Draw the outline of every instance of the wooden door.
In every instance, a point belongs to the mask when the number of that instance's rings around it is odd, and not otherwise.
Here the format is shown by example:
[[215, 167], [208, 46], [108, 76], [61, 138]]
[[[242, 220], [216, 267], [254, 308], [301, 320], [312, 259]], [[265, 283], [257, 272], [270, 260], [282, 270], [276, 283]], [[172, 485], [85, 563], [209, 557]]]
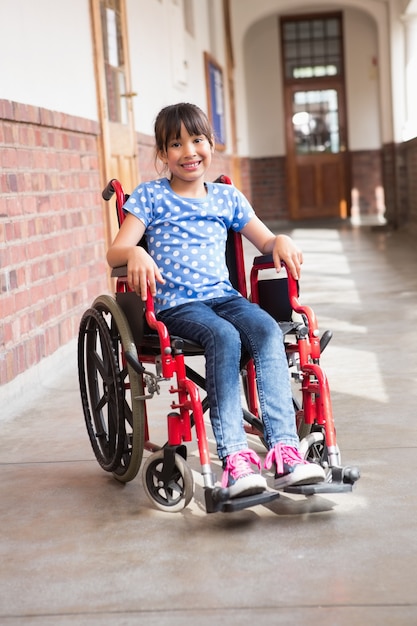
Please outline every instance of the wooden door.
[[[112, 178], [119, 179], [127, 193], [139, 183], [139, 175], [137, 163], [137, 147], [132, 104], [132, 99], [136, 94], [132, 92], [126, 22], [125, 0], [90, 0], [94, 38], [97, 90], [99, 106], [99, 118], [101, 129], [101, 165], [103, 186]], [[118, 228], [115, 211], [110, 211], [106, 205], [106, 216], [108, 244], [114, 237]]]
[[281, 20], [281, 27], [283, 51], [284, 95], [286, 124], [287, 172], [287, 197], [291, 219], [330, 218], [346, 218], [348, 213], [349, 176], [347, 154], [347, 143], [341, 14], [321, 14], [313, 16], [298, 16]]
[[342, 122], [344, 115], [341, 109], [341, 89], [334, 85], [326, 85], [323, 80], [314, 85], [310, 84], [308, 90], [293, 86], [287, 89], [286, 97], [287, 123], [287, 142], [288, 198], [291, 216], [295, 219], [333, 217], [347, 217], [347, 180], [345, 126]]

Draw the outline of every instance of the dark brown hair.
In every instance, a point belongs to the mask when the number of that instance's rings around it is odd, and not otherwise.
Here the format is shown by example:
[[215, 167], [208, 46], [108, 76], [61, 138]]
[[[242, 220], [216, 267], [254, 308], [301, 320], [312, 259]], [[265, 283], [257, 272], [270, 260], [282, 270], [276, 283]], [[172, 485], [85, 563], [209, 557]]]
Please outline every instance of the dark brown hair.
[[198, 106], [188, 103], [180, 103], [168, 106], [162, 109], [157, 116], [154, 128], [157, 153], [166, 153], [169, 141], [179, 138], [181, 133], [181, 124], [183, 124], [190, 135], [204, 135], [208, 140], [211, 146], [214, 147], [213, 136], [213, 130], [207, 116]]

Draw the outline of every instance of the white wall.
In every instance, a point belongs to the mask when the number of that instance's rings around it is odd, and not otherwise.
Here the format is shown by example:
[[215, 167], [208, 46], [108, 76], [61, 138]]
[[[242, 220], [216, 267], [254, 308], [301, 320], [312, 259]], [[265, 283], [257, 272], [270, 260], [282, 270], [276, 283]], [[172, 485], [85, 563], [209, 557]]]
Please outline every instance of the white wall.
[[97, 112], [92, 43], [88, 0], [0, 0], [0, 98], [19, 102], [96, 120]]
[[344, 14], [345, 62], [347, 110], [348, 114], [348, 144], [350, 150], [360, 150], [379, 149], [382, 143], [381, 128], [381, 110], [379, 100], [379, 78], [381, 70], [379, 57], [376, 24], [366, 13], [351, 9], [346, 9]]
[[[247, 130], [248, 137], [247, 146], [248, 154], [252, 157], [265, 157], [285, 154], [285, 136], [281, 66], [279, 45], [278, 16], [272, 16], [259, 21], [250, 28], [244, 40], [244, 55], [246, 82]], [[239, 148], [243, 143], [242, 128], [238, 130]]]
[[[221, 3], [217, 0], [198, 0], [194, 2], [194, 20], [195, 32], [194, 37], [184, 31], [173, 21], [182, 17], [182, 9], [179, 16], [175, 11], [175, 3], [171, 0], [127, 0], [127, 13], [129, 17], [128, 32], [131, 54], [132, 88], [138, 95], [134, 100], [135, 125], [138, 131], [152, 135], [154, 120], [159, 110], [164, 106], [182, 101], [191, 101], [207, 112], [207, 101], [203, 55], [204, 51], [215, 52], [217, 62], [224, 67], [224, 47], [218, 33], [216, 22], [221, 14]], [[180, 82], [181, 72], [176, 78], [173, 68], [175, 57], [182, 48], [186, 63], [185, 82]]]
[[[91, 119], [98, 120], [91, 23], [89, 0], [0, 0], [0, 98], [41, 107]], [[152, 135], [155, 116], [162, 106], [181, 101], [192, 101], [207, 111], [207, 101], [203, 55], [204, 50], [210, 52], [225, 70], [225, 52], [222, 15], [222, 0], [193, 0], [195, 36], [184, 32], [182, 3], [171, 0], [126, 0], [132, 81], [132, 90], [139, 95], [133, 100], [136, 130]], [[182, 60], [186, 61], [187, 67], [181, 69]]]
[[[322, 9], [344, 9], [346, 17], [346, 60], [349, 119], [349, 143], [352, 150], [372, 148], [393, 140], [401, 141], [405, 122], [403, 33], [397, 0], [345, 0], [339, 3], [322, 0], [320, 6], [311, 0], [232, 0], [232, 22], [235, 63], [236, 111], [239, 154], [257, 156], [284, 154], [282, 102], [277, 31], [277, 14]], [[89, 0], [0, 0], [0, 97], [96, 120], [97, 110]], [[204, 49], [210, 51], [225, 70], [225, 54], [222, 23], [222, 0], [194, 0], [195, 36], [184, 33], [173, 21], [174, 0], [126, 0], [133, 89], [139, 96], [133, 100], [137, 131], [152, 134], [155, 115], [163, 105], [184, 100], [192, 101], [207, 109], [203, 56]], [[172, 70], [174, 62], [182, 52], [187, 65], [184, 84], [174, 78]], [[370, 64], [374, 54], [378, 59], [377, 76]], [[230, 138], [230, 121], [227, 115], [227, 133]], [[363, 110], [373, 113], [364, 117]], [[391, 62], [393, 79], [391, 84]]]

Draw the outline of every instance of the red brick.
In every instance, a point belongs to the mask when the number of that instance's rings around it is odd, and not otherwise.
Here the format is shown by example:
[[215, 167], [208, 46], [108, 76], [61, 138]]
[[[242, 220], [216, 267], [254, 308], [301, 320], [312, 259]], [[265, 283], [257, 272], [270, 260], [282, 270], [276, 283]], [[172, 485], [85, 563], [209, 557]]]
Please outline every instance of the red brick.
[[14, 266], [21, 264], [25, 262], [27, 258], [25, 246], [19, 243], [9, 245], [9, 253], [10, 265]]
[[2, 273], [0, 283], [1, 283], [0, 302], [0, 318], [2, 321], [2, 323], [6, 323], [16, 314], [15, 297], [15, 292], [11, 292], [8, 288], [8, 278], [5, 282], [5, 278]]
[[23, 211], [23, 204], [21, 196], [12, 196], [14, 197], [9, 197], [5, 199], [6, 205], [6, 215], [13, 217], [22, 215]]
[[1, 355], [0, 358], [0, 384], [4, 384], [13, 379], [15, 375], [13, 367], [13, 356], [12, 352], [8, 352]]

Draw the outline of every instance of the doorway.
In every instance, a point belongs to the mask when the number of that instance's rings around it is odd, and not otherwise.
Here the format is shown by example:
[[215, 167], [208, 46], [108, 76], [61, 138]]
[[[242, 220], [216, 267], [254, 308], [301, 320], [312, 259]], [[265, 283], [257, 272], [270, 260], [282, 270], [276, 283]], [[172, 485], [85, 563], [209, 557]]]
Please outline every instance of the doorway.
[[287, 177], [287, 195], [290, 217], [295, 220], [316, 218], [346, 218], [348, 214], [348, 195], [349, 185], [343, 51], [343, 26], [341, 13], [281, 17], [280, 24], [284, 86], [284, 104], [286, 125]]
[[[126, 190], [130, 191], [140, 182], [137, 163], [137, 150], [132, 101], [136, 94], [132, 92], [128, 46], [125, 0], [90, 0], [95, 54], [95, 69], [101, 133], [101, 168], [103, 186], [112, 178], [120, 180]], [[107, 205], [106, 210], [107, 240], [108, 244], [112, 241], [118, 229], [116, 211], [109, 211]]]

